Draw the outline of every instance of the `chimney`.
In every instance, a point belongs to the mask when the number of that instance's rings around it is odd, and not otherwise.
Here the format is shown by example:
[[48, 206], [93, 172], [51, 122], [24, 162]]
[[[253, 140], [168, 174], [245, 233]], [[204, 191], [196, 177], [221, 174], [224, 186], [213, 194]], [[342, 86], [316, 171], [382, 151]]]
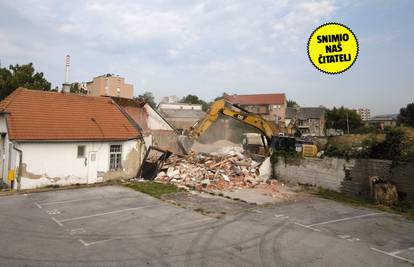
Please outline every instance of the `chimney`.
[[66, 55], [65, 64], [65, 80], [63, 84], [62, 85], [62, 92], [69, 93], [70, 91], [70, 86], [71, 86], [69, 82], [69, 77], [70, 59], [70, 55]]

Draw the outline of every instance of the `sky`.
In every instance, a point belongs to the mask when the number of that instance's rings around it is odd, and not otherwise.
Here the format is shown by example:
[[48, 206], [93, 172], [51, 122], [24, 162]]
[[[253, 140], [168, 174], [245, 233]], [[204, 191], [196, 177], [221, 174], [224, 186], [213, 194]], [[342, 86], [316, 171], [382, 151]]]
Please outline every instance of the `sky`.
[[[64, 63], [66, 53], [71, 56], [70, 82], [88, 81], [97, 76], [108, 73], [125, 77], [127, 82], [134, 84], [135, 96], [150, 90], [159, 101], [163, 96], [194, 94], [209, 102], [224, 92], [234, 94], [283, 93], [303, 106], [346, 106], [352, 108], [370, 108], [373, 114], [398, 113], [400, 108], [414, 101], [413, 75], [414, 71], [414, 15], [414, 0], [317, 0], [313, 1], [287, 0], [169, 0], [94, 1], [82, 0], [61, 1], [51, 0], [0, 0], [0, 60], [3, 67], [13, 64], [25, 64], [32, 61], [37, 71], [42, 71], [53, 86], [61, 86], [64, 79]], [[354, 65], [346, 72], [336, 75], [328, 75], [317, 70], [309, 61], [306, 50], [308, 38], [316, 27], [326, 22], [339, 22], [352, 29], [359, 41], [359, 55]]]

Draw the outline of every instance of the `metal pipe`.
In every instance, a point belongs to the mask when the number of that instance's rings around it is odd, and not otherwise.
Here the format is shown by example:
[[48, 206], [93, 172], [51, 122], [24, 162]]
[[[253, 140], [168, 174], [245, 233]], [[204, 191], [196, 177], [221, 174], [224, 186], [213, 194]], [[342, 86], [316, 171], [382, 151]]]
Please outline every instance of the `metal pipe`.
[[17, 151], [19, 154], [19, 167], [17, 175], [17, 190], [20, 190], [20, 185], [21, 187], [20, 181], [21, 183], [22, 169], [22, 165], [23, 151], [20, 149], [16, 147], [16, 142], [14, 141], [12, 142], [13, 146], [13, 149]]

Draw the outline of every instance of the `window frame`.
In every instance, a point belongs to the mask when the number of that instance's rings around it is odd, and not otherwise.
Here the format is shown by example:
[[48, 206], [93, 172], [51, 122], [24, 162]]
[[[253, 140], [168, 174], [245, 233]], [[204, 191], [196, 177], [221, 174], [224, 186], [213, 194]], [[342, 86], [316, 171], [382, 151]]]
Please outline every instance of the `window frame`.
[[[86, 145], [77, 145], [77, 158], [85, 158], [86, 156]], [[80, 156], [79, 153], [79, 148], [82, 147], [83, 147], [83, 156]]]
[[[115, 171], [122, 170], [123, 168], [122, 160], [123, 152], [123, 144], [121, 143], [110, 143], [109, 146], [109, 154], [108, 161], [109, 159], [109, 164], [108, 166], [110, 171]], [[111, 166], [111, 155], [119, 155], [119, 164], [115, 164], [119, 166], [115, 166], [118, 168], [111, 168], [114, 166]], [[111, 152], [111, 147], [114, 146], [120, 146], [120, 151]], [[115, 161], [117, 160], [117, 156], [115, 156]]]

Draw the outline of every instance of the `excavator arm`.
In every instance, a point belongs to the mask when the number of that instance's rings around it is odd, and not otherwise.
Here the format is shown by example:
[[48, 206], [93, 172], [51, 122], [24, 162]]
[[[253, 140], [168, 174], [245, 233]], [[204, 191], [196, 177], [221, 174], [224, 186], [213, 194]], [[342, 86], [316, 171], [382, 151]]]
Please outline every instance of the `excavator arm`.
[[[276, 130], [274, 126], [263, 118], [261, 116], [253, 114], [223, 99], [216, 101], [211, 105], [206, 117], [201, 120], [195, 124], [189, 132], [189, 136], [197, 138], [204, 134], [204, 133], [213, 123], [217, 121], [219, 114], [222, 114], [226, 116], [231, 117], [255, 128], [259, 130], [266, 138], [270, 139], [274, 135]], [[241, 111], [233, 110], [235, 108]]]
[[198, 138], [205, 133], [205, 132], [213, 123], [217, 121], [219, 114], [222, 114], [226, 116], [231, 117], [248, 125], [252, 126], [260, 131], [266, 138], [269, 144], [271, 141], [273, 136], [275, 135], [276, 131], [275, 127], [269, 122], [263, 118], [259, 115], [253, 114], [229, 102], [224, 99], [221, 99], [216, 101], [211, 105], [206, 117], [197, 122], [189, 131], [186, 136], [182, 136], [179, 138], [179, 142], [184, 152], [188, 152], [190, 147], [188, 137], [192, 140]]

